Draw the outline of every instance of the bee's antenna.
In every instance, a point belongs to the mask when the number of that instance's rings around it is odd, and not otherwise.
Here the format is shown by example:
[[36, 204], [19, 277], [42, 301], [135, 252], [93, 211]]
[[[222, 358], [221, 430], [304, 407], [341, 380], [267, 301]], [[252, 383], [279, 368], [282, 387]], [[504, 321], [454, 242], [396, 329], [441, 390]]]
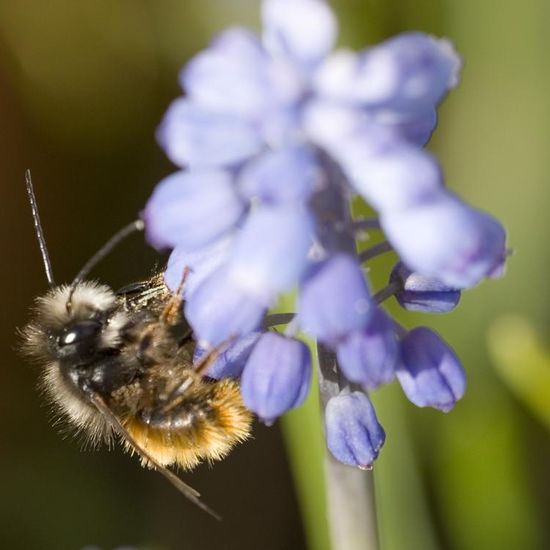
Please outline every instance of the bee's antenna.
[[34, 192], [30, 170], [28, 168], [25, 172], [26, 187], [31, 207], [35, 231], [36, 236], [38, 241], [44, 267], [49, 287], [51, 288], [55, 286], [52, 267], [48, 252], [47, 247], [42, 228], [36, 198]]
[[139, 219], [132, 222], [121, 229], [106, 242], [85, 264], [78, 273], [71, 284], [71, 285], [66, 306], [67, 311], [70, 312], [72, 308], [72, 298], [76, 287], [104, 257], [108, 255], [117, 245], [127, 237], [135, 232], [144, 230], [144, 222], [140, 219]]

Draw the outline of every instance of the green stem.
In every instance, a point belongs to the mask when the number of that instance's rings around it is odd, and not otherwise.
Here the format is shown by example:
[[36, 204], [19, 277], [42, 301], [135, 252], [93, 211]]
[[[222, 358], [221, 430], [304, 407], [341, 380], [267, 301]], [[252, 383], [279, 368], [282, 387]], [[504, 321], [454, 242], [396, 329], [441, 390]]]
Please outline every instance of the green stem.
[[[343, 464], [334, 459], [325, 445], [325, 481], [327, 496], [328, 515], [332, 550], [375, 550], [379, 548], [378, 539], [373, 477], [371, 472], [367, 472]], [[325, 347], [318, 345], [317, 349], [319, 368], [319, 382], [321, 407], [324, 412], [329, 399], [338, 395], [343, 388], [347, 385], [347, 381], [340, 378], [335, 355]]]

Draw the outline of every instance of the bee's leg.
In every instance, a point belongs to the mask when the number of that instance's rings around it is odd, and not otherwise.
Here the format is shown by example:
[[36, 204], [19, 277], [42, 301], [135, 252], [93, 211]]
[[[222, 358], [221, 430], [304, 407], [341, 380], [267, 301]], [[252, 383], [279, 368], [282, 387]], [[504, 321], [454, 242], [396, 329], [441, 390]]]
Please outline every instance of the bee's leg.
[[191, 386], [195, 380], [195, 376], [188, 376], [179, 382], [172, 390], [163, 405], [159, 407], [158, 411], [164, 416], [178, 407], [181, 403], [187, 399], [187, 391]]
[[186, 280], [191, 270], [189, 267], [185, 267], [183, 271], [182, 278], [176, 292], [172, 294], [162, 312], [161, 313], [159, 318], [162, 323], [170, 325], [175, 325], [180, 321], [182, 313], [181, 313], [183, 301], [182, 295]]
[[105, 402], [102, 397], [97, 394], [90, 392], [89, 395], [90, 400], [109, 422], [112, 427], [131, 448], [141, 457], [144, 462], [151, 465], [161, 473], [166, 478], [187, 498], [199, 507], [219, 520], [221, 518], [199, 499], [200, 493], [188, 485], [184, 482], [170, 470], [163, 465], [143, 447], [139, 444]]
[[228, 347], [235, 341], [235, 337], [231, 337], [212, 348], [204, 355], [200, 358], [198, 362], [194, 365], [194, 369], [197, 374], [202, 375], [213, 365], [223, 351]]

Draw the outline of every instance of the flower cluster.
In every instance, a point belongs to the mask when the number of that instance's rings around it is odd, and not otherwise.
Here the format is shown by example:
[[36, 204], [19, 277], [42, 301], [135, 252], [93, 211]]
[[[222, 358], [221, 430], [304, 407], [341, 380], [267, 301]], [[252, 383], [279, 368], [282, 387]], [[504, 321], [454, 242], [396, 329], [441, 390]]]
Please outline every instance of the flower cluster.
[[[346, 464], [369, 467], [378, 454], [385, 437], [368, 397], [368, 392], [397, 378], [408, 398], [417, 405], [449, 411], [465, 391], [465, 374], [453, 350], [433, 331], [424, 327], [404, 330], [379, 305], [391, 295], [407, 310], [444, 313], [456, 307], [462, 290], [503, 272], [506, 253], [505, 232], [497, 220], [465, 203], [445, 187], [438, 161], [423, 148], [436, 125], [436, 106], [457, 83], [461, 62], [449, 41], [411, 31], [364, 51], [332, 50], [338, 30], [334, 15], [323, 0], [262, 0], [262, 37], [240, 28], [226, 30], [184, 68], [179, 78], [186, 95], [173, 101], [158, 131], [158, 140], [171, 160], [182, 169], [159, 182], [144, 211], [148, 241], [159, 249], [173, 249], [165, 275], [168, 286], [177, 289], [186, 266], [191, 270], [185, 286], [185, 314], [199, 340], [198, 352], [231, 338], [233, 343], [220, 356], [208, 375], [241, 377], [242, 395], [247, 406], [268, 422], [303, 402], [310, 387], [311, 361], [307, 346], [296, 336], [301, 330], [335, 353], [344, 385], [328, 402], [325, 412], [327, 443], [334, 456]], [[393, 250], [401, 259], [389, 276], [388, 286], [373, 295], [362, 265], [377, 254]], [[284, 333], [269, 331], [268, 311], [281, 294], [298, 288], [297, 311]], [[373, 219], [351, 219], [350, 200], [358, 194], [379, 214]], [[365, 231], [387, 239], [358, 255], [355, 242]]]

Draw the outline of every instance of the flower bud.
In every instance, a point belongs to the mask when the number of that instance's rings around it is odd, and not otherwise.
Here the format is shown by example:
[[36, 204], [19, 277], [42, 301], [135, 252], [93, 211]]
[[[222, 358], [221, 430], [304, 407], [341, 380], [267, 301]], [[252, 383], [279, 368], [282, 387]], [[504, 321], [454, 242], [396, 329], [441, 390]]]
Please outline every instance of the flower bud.
[[337, 355], [339, 367], [349, 381], [361, 384], [368, 389], [374, 389], [393, 380], [395, 373], [395, 368], [399, 353], [399, 347], [393, 323], [381, 309], [377, 309], [364, 329], [352, 332], [337, 348]]
[[390, 276], [390, 283], [398, 283], [401, 288], [395, 294], [395, 296], [401, 306], [406, 310], [413, 311], [431, 313], [446, 313], [451, 311], [457, 306], [461, 296], [461, 291], [451, 287], [433, 277], [425, 276], [414, 272], [407, 268], [403, 263], [399, 262], [394, 268]]
[[410, 331], [402, 340], [401, 361], [397, 371], [397, 376], [406, 395], [411, 402], [420, 407], [432, 407], [447, 413], [453, 408], [456, 402], [464, 395], [466, 383], [465, 373], [459, 360], [452, 349], [445, 343], [437, 333], [425, 327], [419, 327]]
[[244, 205], [236, 193], [230, 175], [221, 170], [207, 169], [194, 172], [177, 172], [163, 179], [157, 186], [147, 204], [144, 213], [147, 241], [158, 249], [181, 247], [192, 250], [208, 245], [233, 228], [244, 212]]
[[239, 163], [262, 150], [261, 137], [256, 126], [250, 121], [236, 114], [213, 109], [182, 97], [173, 101], [157, 131], [157, 140], [172, 162], [180, 167], [199, 168], [213, 166], [232, 166]]
[[506, 235], [503, 227], [498, 221], [486, 213], [471, 207], [447, 191], [442, 190], [432, 194], [429, 198], [402, 211], [382, 212], [381, 223], [388, 239], [405, 264], [412, 270], [437, 279], [449, 286], [458, 289], [469, 288], [479, 283], [483, 278], [491, 275], [506, 255]]
[[250, 333], [259, 327], [266, 311], [266, 304], [259, 301], [242, 288], [226, 274], [226, 270], [222, 267], [209, 276], [194, 290], [185, 303], [185, 317], [191, 325], [200, 343], [211, 345], [216, 345], [229, 338]]
[[228, 265], [228, 273], [238, 284], [250, 294], [262, 300], [271, 300], [277, 293], [289, 290], [297, 283], [307, 264], [307, 253], [313, 243], [314, 227], [312, 217], [305, 207], [292, 205], [286, 206], [260, 207], [251, 212], [242, 228], [235, 238]]
[[[220, 352], [219, 355], [205, 373], [206, 376], [216, 379], [227, 378], [239, 378], [250, 355], [261, 334], [258, 332], [254, 332], [238, 339]], [[199, 344], [195, 348], [193, 363], [196, 364], [210, 349]]]
[[337, 24], [333, 12], [323, 0], [267, 0], [262, 3], [263, 37], [269, 50], [275, 55], [290, 59], [302, 65], [306, 69], [318, 63], [331, 49], [336, 38]]
[[329, 400], [325, 412], [325, 422], [327, 445], [331, 453], [342, 463], [366, 469], [370, 469], [385, 441], [385, 433], [378, 421], [373, 407], [366, 395], [360, 392], [354, 392], [347, 394], [343, 393]]
[[343, 339], [351, 332], [365, 327], [372, 313], [374, 306], [365, 281], [363, 273], [357, 261], [349, 254], [339, 253], [315, 267], [301, 286], [298, 305], [298, 311], [299, 321], [304, 331], [330, 345], [335, 345], [339, 340]]
[[219, 268], [226, 263], [232, 241], [231, 237], [224, 237], [216, 241], [209, 245], [193, 251], [189, 251], [184, 247], [176, 247], [170, 254], [164, 276], [164, 281], [168, 288], [173, 292], [177, 292], [185, 276], [184, 286], [182, 290], [183, 296], [187, 299], [201, 283]]
[[254, 348], [244, 369], [241, 380], [241, 391], [245, 405], [259, 416], [265, 423], [271, 423], [279, 416], [290, 409], [299, 406], [306, 398], [311, 382], [311, 359], [309, 350], [303, 342], [273, 332], [269, 332], [262, 335]]
[[310, 148], [293, 146], [281, 148], [275, 151], [270, 150], [265, 153], [245, 166], [238, 179], [238, 187], [242, 195], [251, 200], [258, 199], [264, 204], [273, 205], [296, 202], [306, 200], [319, 185], [324, 175], [320, 170], [316, 156]]

